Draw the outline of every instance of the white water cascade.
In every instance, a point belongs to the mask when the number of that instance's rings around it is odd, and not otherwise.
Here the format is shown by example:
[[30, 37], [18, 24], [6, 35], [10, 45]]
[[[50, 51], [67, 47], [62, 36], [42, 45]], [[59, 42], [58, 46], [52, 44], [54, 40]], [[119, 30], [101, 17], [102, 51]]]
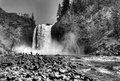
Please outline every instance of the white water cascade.
[[32, 48], [35, 49], [37, 45], [36, 46], [37, 42], [35, 41], [37, 41], [36, 36], [37, 38], [37, 33], [35, 33], [39, 30], [37, 30], [39, 26], [35, 26], [37, 27], [34, 29], [33, 37]]
[[45, 54], [46, 55], [47, 54], [52, 55], [57, 54], [61, 54], [59, 53], [63, 54], [62, 51], [62, 49], [63, 47], [52, 40], [51, 35], [51, 29], [53, 25], [49, 25], [44, 24], [36, 26], [36, 29], [35, 27], [33, 37], [32, 50], [34, 51], [31, 51], [37, 53], [41, 54]]
[[51, 42], [51, 33], [50, 35], [52, 25], [49, 25], [44, 24], [36, 26], [35, 31], [34, 29], [33, 40], [32, 48], [35, 49], [40, 50], [44, 48], [48, 48]]
[[44, 24], [36, 26], [35, 30], [34, 28], [33, 39], [32, 48], [25, 45], [23, 45], [16, 47], [15, 51], [29, 54], [32, 52], [34, 54], [38, 53], [42, 55], [51, 55], [60, 54], [64, 55], [68, 54], [66, 55], [71, 54], [80, 54], [81, 50], [79, 50], [79, 47], [76, 43], [76, 35], [72, 33], [69, 33], [64, 36], [65, 37], [64, 41], [60, 43], [56, 41], [51, 38], [51, 30], [53, 25], [49, 25]]
[[61, 43], [56, 42], [52, 40], [51, 35], [51, 31], [52, 25], [49, 25], [44, 24], [36, 26], [36, 28], [34, 30], [33, 38], [33, 42], [32, 49], [37, 50], [38, 53], [43, 54], [51, 54], [49, 55], [54, 54], [72, 54], [74, 53], [79, 54], [80, 52], [78, 45], [76, 43], [76, 37], [73, 33], [69, 33], [65, 35], [65, 40]]
[[80, 48], [76, 43], [76, 36], [75, 34], [70, 32], [64, 36], [65, 40], [60, 43], [57, 41], [52, 39], [51, 34], [51, 30], [53, 25], [49, 25], [44, 24], [36, 26], [36, 28], [34, 30], [33, 35], [33, 39], [32, 48], [25, 45], [23, 45], [16, 47], [15, 51], [17, 52], [30, 54], [32, 52], [34, 54], [39, 53], [41, 55], [54, 55], [59, 54], [66, 55], [70, 54], [68, 55], [75, 54], [81, 54], [81, 52]]

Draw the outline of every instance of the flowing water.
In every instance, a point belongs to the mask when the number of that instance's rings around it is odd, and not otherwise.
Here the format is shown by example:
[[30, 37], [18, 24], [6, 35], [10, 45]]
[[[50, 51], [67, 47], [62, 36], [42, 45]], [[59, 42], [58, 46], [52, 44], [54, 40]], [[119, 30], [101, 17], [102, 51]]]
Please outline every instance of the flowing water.
[[35, 31], [34, 29], [33, 40], [32, 48], [35, 49], [40, 50], [44, 48], [48, 48], [51, 42], [52, 42], [51, 39], [51, 33], [50, 35], [52, 25], [47, 25], [44, 24], [36, 26]]
[[54, 42], [52, 40], [51, 35], [51, 31], [52, 25], [49, 25], [44, 24], [36, 26], [36, 28], [34, 30], [33, 38], [32, 49], [33, 51], [32, 52], [36, 51], [37, 53], [46, 54], [50, 54], [48, 55], [61, 53], [62, 47]]
[[34, 30], [33, 35], [33, 39], [32, 48], [27, 46], [23, 45], [16, 47], [15, 51], [16, 50], [18, 52], [28, 53], [28, 55], [31, 51], [32, 52], [35, 54], [37, 53], [47, 55], [45, 54], [50, 55], [58, 54], [65, 55], [71, 55], [80, 54], [78, 55], [82, 54], [81, 49], [77, 44], [77, 42], [76, 44], [77, 39], [76, 35], [74, 33], [70, 32], [65, 35], [64, 36], [64, 40], [61, 42], [57, 41], [52, 39], [51, 34], [51, 30], [53, 25], [50, 25], [43, 24], [36, 26], [36, 28]]

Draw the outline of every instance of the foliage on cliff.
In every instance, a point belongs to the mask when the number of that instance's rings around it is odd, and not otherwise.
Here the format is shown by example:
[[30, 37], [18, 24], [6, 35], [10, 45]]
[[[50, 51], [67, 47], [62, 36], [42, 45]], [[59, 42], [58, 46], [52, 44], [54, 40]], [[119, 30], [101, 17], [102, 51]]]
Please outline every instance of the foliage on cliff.
[[[101, 49], [101, 45], [105, 43], [105, 47], [112, 49], [115, 49], [111, 47], [113, 47], [119, 45], [120, 33], [119, 34], [120, 28], [120, 5], [119, 7], [120, 1], [118, 0], [72, 0], [72, 2], [68, 4], [69, 6], [69, 8], [67, 9], [65, 14], [63, 14], [59, 15], [58, 20], [53, 27], [52, 30], [51, 34], [53, 39], [59, 41], [60, 43], [66, 41], [66, 34], [72, 33], [76, 36], [74, 42], [75, 40], [75, 45], [78, 45], [78, 47], [84, 46], [85, 48], [84, 50], [86, 54], [91, 54], [89, 53], [95, 54], [98, 52], [100, 55], [101, 53], [103, 54], [101, 51], [107, 52], [108, 53], [104, 53], [108, 55], [110, 54], [111, 56], [111, 54], [108, 50], [106, 51], [105, 49], [107, 48], [102, 47], [104, 49]], [[63, 10], [65, 5], [62, 5], [58, 10], [60, 14], [60, 9], [62, 8], [61, 12]], [[107, 45], [111, 43], [109, 42], [114, 42], [113, 46], [109, 45]], [[68, 42], [67, 45], [69, 45]], [[119, 52], [115, 53], [118, 54], [118, 53]], [[99, 49], [101, 50], [100, 52]], [[118, 47], [117, 49], [119, 49]]]
[[0, 38], [1, 44], [3, 44], [6, 48], [7, 49], [11, 50], [14, 46], [21, 44], [23, 44], [23, 43], [28, 45], [31, 46], [32, 42], [32, 37], [35, 26], [35, 24], [34, 15], [32, 14], [31, 18], [28, 13], [27, 15], [26, 13], [21, 15], [19, 15], [15, 13], [9, 13], [5, 11], [1, 8], [0, 9]]

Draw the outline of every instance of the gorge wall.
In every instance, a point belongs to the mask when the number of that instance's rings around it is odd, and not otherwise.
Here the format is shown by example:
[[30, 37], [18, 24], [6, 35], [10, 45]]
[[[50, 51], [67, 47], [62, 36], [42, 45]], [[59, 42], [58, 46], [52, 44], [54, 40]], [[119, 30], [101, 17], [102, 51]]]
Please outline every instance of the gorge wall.
[[19, 15], [16, 13], [9, 13], [5, 11], [1, 8], [0, 9], [0, 50], [1, 48], [0, 53], [2, 49], [5, 50], [9, 50], [9, 51], [13, 49], [15, 48], [13, 47], [24, 44], [28, 46], [32, 46], [32, 42], [33, 32], [36, 25], [35, 24], [34, 16], [33, 15], [31, 16], [28, 14], [24, 14], [20, 15], [19, 13]]
[[[60, 3], [59, 6], [57, 16], [58, 16], [57, 21], [53, 26], [51, 32], [52, 39], [66, 48], [63, 50], [69, 50], [71, 53], [76, 54], [82, 54], [80, 53], [83, 49], [85, 54], [89, 54], [108, 55], [119, 55], [120, 41], [119, 43], [120, 32], [119, 34], [120, 28], [120, 5], [119, 7], [120, 1], [118, 0], [63, 0], [63, 4], [61, 5]], [[113, 49], [114, 51], [111, 50]]]

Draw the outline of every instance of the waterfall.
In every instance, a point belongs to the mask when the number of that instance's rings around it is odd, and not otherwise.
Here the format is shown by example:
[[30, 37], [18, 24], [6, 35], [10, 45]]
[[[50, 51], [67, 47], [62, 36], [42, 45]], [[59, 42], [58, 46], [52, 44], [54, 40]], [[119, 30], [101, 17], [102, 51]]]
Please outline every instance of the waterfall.
[[51, 42], [52, 42], [51, 39], [51, 31], [52, 25], [48, 26], [44, 24], [42, 26], [44, 29], [44, 48], [48, 48]]
[[65, 54], [63, 53], [62, 52], [63, 46], [62, 45], [57, 43], [57, 42], [52, 39], [51, 34], [51, 29], [53, 25], [49, 25], [44, 24], [36, 26], [35, 30], [34, 28], [33, 37], [32, 48], [28, 46], [24, 45], [22, 45], [15, 47], [15, 49], [14, 50], [19, 53], [25, 53], [30, 54], [32, 52], [34, 54], [38, 53], [42, 55], [50, 55], [61, 54]]
[[44, 48], [48, 48], [51, 42], [51, 33], [50, 35], [52, 25], [49, 25], [44, 24], [36, 26], [35, 30], [34, 28], [33, 39], [32, 48], [35, 49], [40, 50]]
[[38, 27], [40, 26], [36, 26], [34, 30], [33, 37], [32, 48], [35, 49], [37, 48], [37, 37]]
[[44, 54], [45, 55], [53, 55], [57, 54], [68, 55], [68, 54], [70, 55], [77, 54], [81, 54], [82, 52], [81, 53], [81, 49], [77, 44], [77, 37], [74, 33], [70, 32], [64, 35], [64, 40], [61, 42], [57, 41], [52, 39], [51, 34], [51, 30], [53, 25], [48, 25], [44, 24], [36, 26], [36, 28], [34, 30], [33, 35], [33, 39], [32, 48], [25, 45], [17, 46], [15, 49], [15, 51], [21, 53], [19, 52], [26, 53], [30, 54], [32, 52], [34, 54], [38, 53], [42, 55]]
[[33, 37], [32, 48], [35, 49], [36, 47], [35, 48], [36, 44], [36, 38], [37, 26], [36, 27], [34, 30]]

